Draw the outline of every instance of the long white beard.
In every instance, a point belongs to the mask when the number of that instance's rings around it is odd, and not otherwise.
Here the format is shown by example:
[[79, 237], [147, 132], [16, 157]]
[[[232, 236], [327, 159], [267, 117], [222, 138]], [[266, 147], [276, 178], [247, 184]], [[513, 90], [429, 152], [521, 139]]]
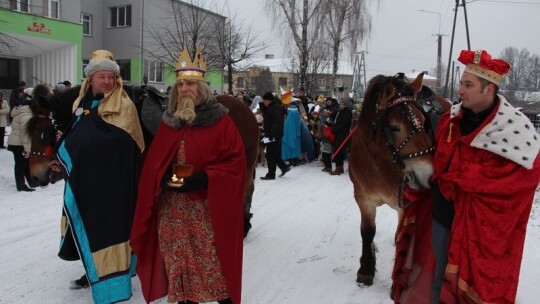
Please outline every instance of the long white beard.
[[177, 118], [184, 120], [188, 123], [190, 123], [194, 120], [196, 115], [195, 112], [195, 107], [193, 99], [190, 97], [181, 97], [181, 99], [175, 112], [173, 115], [176, 119]]

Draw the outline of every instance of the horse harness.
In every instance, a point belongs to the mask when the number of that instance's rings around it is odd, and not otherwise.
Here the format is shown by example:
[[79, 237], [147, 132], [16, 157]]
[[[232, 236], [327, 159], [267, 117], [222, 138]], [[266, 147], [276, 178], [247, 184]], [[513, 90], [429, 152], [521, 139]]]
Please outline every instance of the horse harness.
[[[400, 153], [401, 151], [412, 138], [415, 134], [422, 133], [427, 133], [434, 143], [435, 132], [441, 116], [445, 110], [443, 105], [437, 100], [433, 91], [423, 85], [422, 93], [419, 97], [407, 96], [400, 96], [392, 101], [384, 107], [377, 108], [377, 120], [380, 124], [381, 115], [390, 108], [401, 106], [406, 115], [407, 119], [412, 126], [412, 132], [396, 147], [394, 143], [390, 126], [386, 122], [383, 126], [383, 132], [387, 146], [392, 156], [392, 161], [401, 169], [404, 174], [398, 195], [398, 205], [402, 208], [408, 207], [408, 205], [403, 206], [401, 196], [404, 185], [414, 182], [414, 173], [405, 171], [405, 165], [404, 160], [410, 159], [432, 153], [435, 149], [434, 145], [422, 150], [407, 154]], [[411, 105], [416, 107], [420, 111], [424, 117], [424, 125], [413, 111]]]
[[36, 156], [47, 157], [51, 157], [53, 151], [53, 147], [56, 142], [57, 134], [58, 131], [56, 127], [53, 119], [48, 114], [42, 113], [44, 114], [37, 114], [34, 132], [36, 136], [32, 136], [35, 140], [39, 140], [39, 144], [35, 144], [34, 139], [32, 144], [30, 156], [32, 157]]

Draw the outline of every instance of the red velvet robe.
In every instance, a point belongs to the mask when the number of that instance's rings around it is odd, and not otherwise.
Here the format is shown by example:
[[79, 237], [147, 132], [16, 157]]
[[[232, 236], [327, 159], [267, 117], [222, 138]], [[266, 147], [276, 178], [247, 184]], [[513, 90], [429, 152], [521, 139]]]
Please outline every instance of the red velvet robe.
[[403, 216], [398, 226], [396, 241], [396, 249], [395, 260], [392, 275], [392, 287], [391, 296], [395, 303], [427, 304], [431, 303], [431, 287], [435, 264], [431, 241], [432, 218], [431, 214], [433, 197], [429, 189], [417, 190], [407, 187], [402, 194], [403, 205], [409, 206], [404, 209]]
[[439, 182], [441, 193], [455, 205], [455, 215], [450, 235], [448, 263], [440, 299], [441, 303], [514, 303], [516, 295], [527, 223], [532, 205], [533, 198], [540, 179], [540, 158], [538, 158], [538, 136], [529, 121], [501, 97], [500, 101], [496, 108], [476, 130], [467, 136], [461, 136], [460, 125], [462, 114], [459, 105], [453, 107], [451, 117], [447, 114], [441, 118], [437, 133], [437, 148], [434, 161], [435, 171], [433, 179]]
[[194, 165], [194, 172], [204, 170], [208, 175], [208, 188], [190, 193], [193, 198], [207, 198], [214, 231], [217, 251], [225, 278], [229, 294], [234, 304], [241, 304], [241, 296], [243, 243], [243, 195], [245, 179], [246, 163], [243, 143], [239, 133], [231, 118], [226, 115], [211, 126], [194, 128], [188, 125], [178, 130], [173, 129], [162, 122], [158, 130], [146, 157], [139, 185], [138, 200], [131, 235], [131, 245], [137, 257], [137, 273], [140, 279], [144, 299], [149, 302], [166, 296], [168, 283], [164, 263], [159, 250], [157, 231], [157, 207], [156, 202], [160, 192], [160, 183], [163, 175], [178, 149], [181, 138], [185, 137], [186, 163]]

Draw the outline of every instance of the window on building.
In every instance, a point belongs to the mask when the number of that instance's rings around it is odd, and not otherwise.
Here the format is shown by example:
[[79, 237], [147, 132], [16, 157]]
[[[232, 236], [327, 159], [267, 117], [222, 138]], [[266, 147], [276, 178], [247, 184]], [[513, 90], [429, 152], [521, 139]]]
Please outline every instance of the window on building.
[[[14, 59], [0, 58], [0, 83], [3, 88], [15, 88], [18, 84], [20, 80], [19, 77], [19, 59]], [[4, 96], [5, 100], [9, 98], [9, 96]]]
[[131, 77], [131, 63], [129, 59], [125, 60], [118, 60], [116, 61], [118, 64], [120, 68], [120, 74], [121, 76], [124, 81], [130, 81]]
[[319, 86], [326, 86], [326, 79], [318, 79], [318, 81], [317, 81]]
[[244, 88], [244, 77], [238, 77], [237, 80], [237, 88]]
[[342, 79], [337, 78], [336, 81], [336, 87], [338, 87], [338, 88], [343, 86], [343, 82]]
[[153, 82], [163, 82], [163, 73], [164, 69], [163, 62], [153, 61], [148, 63], [148, 81]]
[[89, 60], [87, 59], [83, 59], [82, 61], [83, 77], [86, 78], [86, 73], [85, 75], [84, 71], [86, 67], [89, 63]]
[[229, 80], [229, 77], [226, 75], [223, 76], [223, 82], [227, 84], [228, 84]]
[[278, 80], [279, 86], [287, 86], [288, 79], [286, 78], [288, 77], [279, 77]]
[[131, 26], [131, 5], [127, 5], [125, 6], [110, 7], [110, 27], [124, 27]]
[[28, 13], [28, 0], [10, 0], [10, 8], [13, 10], [17, 11], [24, 12]]
[[87, 36], [91, 36], [92, 34], [92, 15], [81, 13], [81, 23], [83, 27], [83, 35]]
[[59, 19], [59, 8], [60, 10], [59, 0], [43, 0], [43, 16], [46, 17], [57, 19]]

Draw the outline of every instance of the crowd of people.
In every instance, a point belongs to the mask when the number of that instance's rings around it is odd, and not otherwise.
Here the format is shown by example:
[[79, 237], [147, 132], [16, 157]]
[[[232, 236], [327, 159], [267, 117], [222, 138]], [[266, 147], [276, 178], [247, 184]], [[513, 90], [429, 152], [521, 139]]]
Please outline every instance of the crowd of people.
[[[265, 180], [275, 180], [276, 165], [281, 171], [280, 177], [286, 174], [292, 167], [316, 161], [322, 168], [322, 172], [338, 175], [345, 173], [344, 163], [348, 155], [348, 145], [347, 140], [353, 124], [355, 115], [359, 110], [359, 102], [347, 97], [339, 98], [318, 96], [316, 100], [301, 91], [289, 101], [284, 102], [284, 98], [271, 92], [267, 92], [261, 96], [255, 94], [252, 100], [246, 101], [246, 96], [242, 94], [236, 95], [238, 99], [251, 107], [260, 126], [261, 140], [259, 163], [263, 165], [268, 165], [268, 173], [260, 179]], [[334, 161], [335, 169], [331, 168]]]
[[[176, 82], [167, 90], [169, 102], [150, 147], [145, 147], [137, 110], [124, 90], [119, 68], [112, 53], [105, 50], [96, 50], [84, 71], [86, 75], [72, 109], [73, 117], [67, 129], [58, 139], [50, 167], [64, 176], [65, 184], [59, 257], [66, 260], [81, 260], [86, 274], [70, 282], [71, 289], [91, 287], [94, 303], [112, 303], [129, 299], [132, 293], [131, 278], [137, 273], [146, 302], [166, 297], [169, 303], [196, 303], [216, 301], [221, 304], [241, 303], [243, 232], [243, 196], [246, 164], [242, 139], [226, 108], [216, 101], [216, 94], [205, 81], [206, 64], [199, 50], [193, 59], [185, 48], [178, 61]], [[433, 195], [432, 247], [436, 255], [431, 295], [422, 295], [433, 303], [514, 303], [516, 295], [527, 222], [540, 177], [539, 142], [536, 131], [527, 118], [509, 104], [499, 92], [499, 85], [511, 66], [503, 60], [493, 58], [485, 51], [462, 51], [458, 60], [466, 66], [460, 81], [460, 102], [441, 118], [435, 137], [434, 171], [431, 188]], [[249, 96], [239, 91], [236, 97], [252, 110], [260, 129], [259, 164], [268, 168], [261, 180], [274, 180], [285, 175], [295, 166], [315, 162], [329, 175], [344, 175], [350, 135], [360, 110], [358, 102], [348, 97], [311, 97], [301, 90], [289, 100], [269, 90], [261, 96]], [[23, 82], [12, 93], [8, 101], [0, 91], [0, 148], [13, 152], [15, 183], [18, 191], [32, 191], [39, 185], [30, 177], [29, 166], [31, 140], [25, 129], [33, 115], [32, 106], [72, 87], [68, 80], [53, 86], [37, 85], [29, 95]], [[12, 127], [5, 146], [5, 128], [8, 124]]]

